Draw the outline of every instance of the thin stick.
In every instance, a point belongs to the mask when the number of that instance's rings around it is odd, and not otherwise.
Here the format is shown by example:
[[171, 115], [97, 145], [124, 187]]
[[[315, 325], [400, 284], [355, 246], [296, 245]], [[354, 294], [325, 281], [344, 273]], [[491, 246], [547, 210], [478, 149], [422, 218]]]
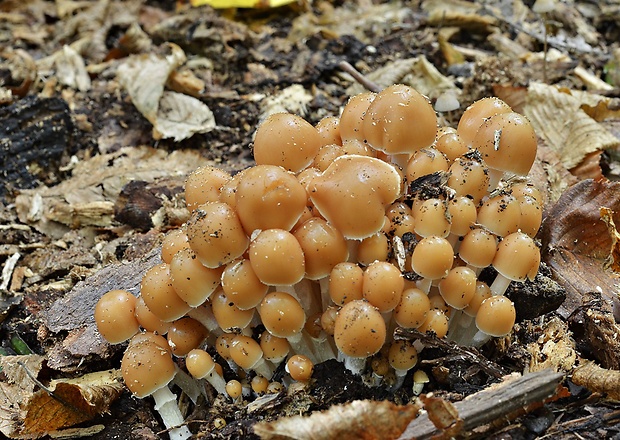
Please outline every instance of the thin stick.
[[367, 78], [362, 74], [353, 66], [349, 62], [345, 61], [341, 61], [338, 65], [340, 69], [351, 75], [355, 80], [367, 89], [372, 92], [379, 93], [382, 89], [380, 86]]

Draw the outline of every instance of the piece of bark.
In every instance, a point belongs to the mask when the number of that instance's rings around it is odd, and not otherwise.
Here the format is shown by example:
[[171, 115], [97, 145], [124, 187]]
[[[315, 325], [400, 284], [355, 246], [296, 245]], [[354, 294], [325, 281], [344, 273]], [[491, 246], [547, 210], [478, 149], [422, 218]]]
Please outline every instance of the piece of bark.
[[[540, 404], [557, 393], [558, 386], [565, 375], [553, 372], [549, 370], [534, 373], [527, 374], [516, 379], [510, 379], [469, 396], [461, 402], [453, 403], [458, 414], [458, 418], [461, 422], [461, 434], [508, 416], [515, 411], [522, 409], [526, 410], [531, 404]], [[398, 440], [419, 440], [435, 438], [441, 438], [442, 432], [431, 421], [428, 414], [422, 414], [417, 419], [413, 420]]]
[[[0, 197], [4, 198], [9, 191], [17, 189], [33, 188], [39, 184], [42, 179], [57, 175], [54, 171], [58, 166], [63, 155], [72, 153], [74, 148], [74, 128], [69, 109], [65, 101], [59, 98], [40, 98], [36, 96], [29, 96], [7, 107], [0, 107], [0, 171]], [[41, 169], [41, 175], [37, 176], [36, 169]]]

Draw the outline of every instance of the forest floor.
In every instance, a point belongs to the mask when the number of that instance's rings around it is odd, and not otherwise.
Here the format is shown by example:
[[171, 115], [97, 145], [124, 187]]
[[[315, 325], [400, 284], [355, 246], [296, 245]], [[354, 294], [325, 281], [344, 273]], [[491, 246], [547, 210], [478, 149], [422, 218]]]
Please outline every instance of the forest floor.
[[620, 438], [620, 328], [617, 278], [620, 271], [620, 185], [620, 1], [557, 1], [550, 12], [535, 13], [532, 1], [471, 2], [447, 0], [374, 3], [363, 0], [296, 2], [277, 7], [234, 9], [235, 0], [221, 1], [228, 9], [153, 0], [5, 0], [0, 3], [0, 327], [0, 433], [10, 438], [58, 437], [125, 438], [159, 438], [165, 431], [149, 399], [137, 400], [117, 380], [123, 346], [110, 346], [98, 335], [91, 311], [101, 294], [114, 288], [137, 289], [143, 272], [154, 264], [164, 234], [189, 218], [183, 199], [184, 178], [198, 166], [216, 165], [234, 173], [252, 164], [252, 136], [260, 121], [278, 110], [299, 114], [313, 124], [338, 112], [350, 97], [371, 87], [379, 90], [393, 83], [410, 84], [435, 103], [439, 97], [455, 96], [461, 107], [439, 114], [441, 125], [455, 126], [466, 106], [485, 96], [498, 96], [532, 121], [538, 136], [538, 156], [529, 177], [545, 198], [543, 225], [538, 234], [543, 264], [535, 281], [512, 287], [508, 294], [516, 305], [518, 322], [512, 334], [476, 350], [463, 348], [426, 336], [418, 367], [430, 377], [419, 397], [410, 374], [396, 393], [383, 386], [369, 387], [333, 360], [316, 366], [311, 383], [277, 394], [234, 401], [210, 395], [195, 403], [175, 387], [190, 430], [200, 438], [346, 438], [405, 439], [458, 436], [501, 439], [568, 438], [589, 439]]

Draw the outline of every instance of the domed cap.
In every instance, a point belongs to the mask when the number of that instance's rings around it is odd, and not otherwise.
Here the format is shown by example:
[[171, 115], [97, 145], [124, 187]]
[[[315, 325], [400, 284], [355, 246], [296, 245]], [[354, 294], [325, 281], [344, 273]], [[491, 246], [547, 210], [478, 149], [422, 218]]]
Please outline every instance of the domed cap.
[[293, 337], [301, 332], [304, 326], [306, 320], [305, 313], [302, 307], [296, 299], [288, 293], [275, 291], [267, 294], [261, 303], [258, 310], [264, 326], [272, 335], [284, 338], [288, 338]]
[[467, 146], [471, 146], [473, 140], [481, 125], [489, 118], [497, 114], [512, 112], [512, 109], [503, 101], [496, 97], [487, 97], [479, 100], [470, 105], [464, 112], [459, 122], [457, 129], [457, 133], [463, 143]]
[[540, 264], [540, 252], [533, 239], [527, 235], [521, 232], [516, 232], [507, 236], [499, 243], [495, 257], [493, 261], [493, 266], [500, 274], [509, 279], [515, 281], [523, 281], [527, 278], [531, 280], [535, 278], [537, 272]]
[[151, 268], [143, 276], [140, 289], [141, 295], [148, 309], [162, 320], [168, 322], [176, 320], [186, 314], [192, 308], [180, 298], [172, 286], [168, 264], [162, 263]]
[[253, 270], [261, 282], [268, 285], [292, 285], [298, 283], [304, 277], [305, 271], [305, 259], [303, 250], [294, 235], [285, 230], [279, 229], [262, 230], [252, 241], [249, 250], [249, 259]]
[[219, 168], [212, 166], [205, 166], [197, 169], [190, 174], [186, 180], [185, 185], [185, 199], [188, 210], [193, 211], [200, 205], [208, 202], [217, 201], [220, 194], [220, 189], [231, 177], [229, 173]]
[[379, 311], [367, 301], [363, 300], [354, 300], [344, 305], [340, 310], [336, 318], [334, 332], [334, 337], [337, 348], [343, 353], [348, 356], [356, 358], [365, 358], [377, 354], [385, 342], [387, 330], [384, 319]]
[[504, 296], [496, 295], [485, 299], [480, 306], [476, 315], [476, 325], [480, 331], [494, 337], [501, 337], [507, 335], [512, 329], [514, 325], [516, 317], [516, 312], [513, 304], [511, 300]]
[[125, 384], [133, 394], [140, 398], [144, 398], [165, 386], [172, 380], [175, 374], [175, 364], [172, 358], [169, 350], [149, 340], [145, 340], [129, 345], [124, 353], [121, 365], [121, 371]]
[[104, 294], [97, 303], [94, 310], [94, 316], [98, 331], [109, 343], [114, 344], [126, 341], [139, 331], [139, 324], [135, 316], [136, 302], [136, 297], [129, 292], [124, 290], [113, 290]]

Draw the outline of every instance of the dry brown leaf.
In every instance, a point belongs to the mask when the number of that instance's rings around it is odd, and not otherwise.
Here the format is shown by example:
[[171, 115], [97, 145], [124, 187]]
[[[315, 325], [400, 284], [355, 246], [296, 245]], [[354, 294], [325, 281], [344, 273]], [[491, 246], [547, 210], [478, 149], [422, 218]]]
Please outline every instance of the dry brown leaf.
[[565, 317], [582, 305], [582, 295], [587, 292], [599, 292], [611, 303], [617, 288], [618, 275], [605, 267], [611, 255], [613, 243], [606, 224], [601, 218], [600, 210], [603, 206], [614, 212], [613, 218], [616, 223], [620, 220], [620, 183], [616, 182], [585, 180], [574, 185], [563, 194], [554, 206], [550, 208], [544, 221], [540, 237], [543, 243], [543, 259], [551, 269], [555, 278], [567, 290], [567, 299], [558, 311]]
[[582, 110], [581, 106], [592, 99], [592, 95], [581, 94], [568, 90], [562, 90], [557, 87], [538, 83], [531, 83], [528, 92], [527, 103], [524, 109], [524, 113], [531, 121], [538, 135], [544, 139], [547, 144], [557, 152], [563, 165], [569, 169], [574, 167], [580, 163], [589, 152], [620, 147], [620, 140]]
[[397, 438], [417, 415], [420, 407], [413, 405], [400, 406], [386, 401], [365, 401], [354, 401], [348, 404], [333, 406], [328, 410], [305, 417], [299, 416], [282, 418], [272, 422], [260, 422], [254, 426], [254, 432], [264, 440], [329, 440], [333, 439], [346, 440], [387, 440]]
[[466, 29], [479, 30], [483, 30], [487, 31], [489, 27], [493, 26], [497, 23], [497, 19], [489, 15], [483, 15], [482, 12], [483, 5], [474, 2], [458, 0], [438, 0], [434, 1], [428, 1], [423, 3], [423, 8], [428, 14], [428, 21], [431, 26], [454, 26]]
[[123, 390], [123, 386], [120, 380], [120, 372], [116, 369], [107, 371], [91, 373], [76, 379], [56, 380], [51, 382], [48, 388], [53, 392], [53, 396], [42, 390], [37, 391], [29, 400], [25, 407], [27, 412], [22, 433], [26, 435], [35, 435], [42, 434], [78, 424], [92, 419], [97, 415], [107, 411], [111, 403], [119, 397]]
[[592, 362], [588, 362], [574, 370], [572, 377], [572, 381], [576, 384], [584, 387], [593, 392], [604, 393], [610, 398], [616, 400], [620, 400], [620, 371], [605, 369]]
[[458, 410], [456, 408], [453, 403], [431, 394], [421, 395], [420, 398], [424, 405], [424, 409], [427, 411], [429, 420], [433, 423], [438, 430], [442, 431], [442, 435], [446, 438], [450, 438], [458, 434], [462, 429], [464, 422], [459, 416]]

